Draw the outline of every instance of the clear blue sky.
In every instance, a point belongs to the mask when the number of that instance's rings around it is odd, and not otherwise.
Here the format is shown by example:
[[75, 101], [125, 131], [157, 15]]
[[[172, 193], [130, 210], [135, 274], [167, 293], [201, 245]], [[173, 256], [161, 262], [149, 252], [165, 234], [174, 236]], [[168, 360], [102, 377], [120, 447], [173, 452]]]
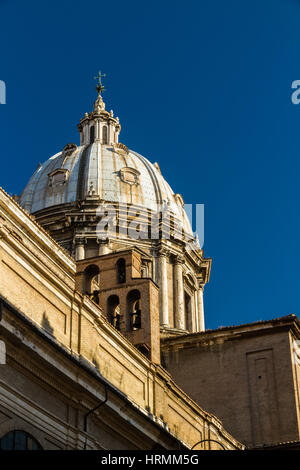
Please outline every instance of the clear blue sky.
[[0, 79], [7, 83], [7, 105], [0, 105], [1, 151], [1, 172], [0, 185], [11, 194], [20, 192], [38, 164], [57, 152], [67, 143], [78, 140], [76, 125], [84, 112], [90, 110], [95, 96], [93, 77], [99, 68], [107, 73], [105, 99], [108, 109], [113, 109], [123, 125], [120, 141], [153, 161], [158, 161], [163, 173], [175, 192], [181, 193], [186, 203], [205, 203], [205, 254], [213, 258], [212, 276], [205, 292], [206, 326], [212, 328], [270, 318], [300, 311], [300, 215], [300, 105], [296, 106], [291, 103], [291, 82], [300, 78], [300, 0], [242, 0], [130, 1], [26, 1], [0, 0], [0, 32], [1, 48]]

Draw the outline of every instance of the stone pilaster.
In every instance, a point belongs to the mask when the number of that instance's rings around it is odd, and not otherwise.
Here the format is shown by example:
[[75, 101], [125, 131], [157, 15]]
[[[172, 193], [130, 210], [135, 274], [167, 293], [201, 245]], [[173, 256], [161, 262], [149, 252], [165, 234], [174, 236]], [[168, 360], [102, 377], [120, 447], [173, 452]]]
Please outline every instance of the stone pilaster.
[[196, 328], [197, 323], [196, 314], [195, 297], [194, 295], [191, 295], [191, 322], [190, 320], [191, 326], [191, 332], [196, 332], [197, 330], [197, 326]]
[[198, 331], [205, 331], [205, 326], [204, 311], [203, 292], [204, 286], [201, 284], [199, 284], [199, 287], [197, 291], [196, 292], [197, 305], [198, 321]]
[[184, 300], [183, 276], [183, 268], [184, 258], [180, 256], [176, 256], [174, 259], [174, 292], [175, 314], [175, 327], [182, 330], [186, 329], [185, 311]]
[[108, 126], [108, 142], [110, 145], [114, 143], [114, 127], [111, 121], [109, 121]]
[[158, 282], [160, 289], [160, 317], [161, 325], [168, 327], [169, 325], [168, 299], [168, 290], [167, 267], [167, 252], [164, 250], [160, 250], [158, 253]]
[[95, 141], [100, 141], [101, 137], [101, 134], [100, 121], [101, 120], [97, 119], [95, 121]]

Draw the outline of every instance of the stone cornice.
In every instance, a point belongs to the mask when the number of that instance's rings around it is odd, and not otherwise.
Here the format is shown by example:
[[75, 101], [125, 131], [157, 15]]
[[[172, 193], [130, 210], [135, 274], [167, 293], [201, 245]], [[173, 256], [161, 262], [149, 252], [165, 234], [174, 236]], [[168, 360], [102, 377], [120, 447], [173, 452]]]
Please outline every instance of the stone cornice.
[[[51, 256], [59, 260], [60, 263], [64, 263], [67, 267], [75, 272], [75, 262], [68, 252], [61, 247], [49, 234], [42, 226], [37, 223], [34, 217], [29, 214], [12, 198], [0, 187], [0, 207], [2, 206], [5, 218], [5, 213], [9, 214], [14, 218], [18, 218], [18, 229], [22, 226], [26, 231], [28, 233], [36, 239], [48, 252], [51, 251]], [[13, 221], [10, 222], [15, 225]]]
[[[49, 254], [42, 252], [34, 246], [27, 246], [24, 242], [24, 240], [14, 234], [11, 229], [4, 224], [0, 224], [0, 237], [14, 250], [25, 258], [30, 265], [35, 267], [37, 271], [43, 274], [47, 280], [64, 290], [68, 297], [73, 294], [75, 282], [72, 273], [64, 271], [62, 276], [61, 267], [56, 265], [52, 259], [49, 259]], [[67, 278], [69, 282], [65, 282]]]

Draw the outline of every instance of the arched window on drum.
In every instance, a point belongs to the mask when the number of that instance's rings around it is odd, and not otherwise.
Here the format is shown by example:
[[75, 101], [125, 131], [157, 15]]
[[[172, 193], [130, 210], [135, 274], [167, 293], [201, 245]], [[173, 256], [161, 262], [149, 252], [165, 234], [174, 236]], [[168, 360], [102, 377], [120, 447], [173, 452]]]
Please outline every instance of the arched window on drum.
[[104, 144], [108, 144], [108, 130], [107, 126], [103, 126], [102, 133], [102, 143]]
[[93, 143], [95, 139], [95, 127], [93, 124], [90, 128], [90, 143]]

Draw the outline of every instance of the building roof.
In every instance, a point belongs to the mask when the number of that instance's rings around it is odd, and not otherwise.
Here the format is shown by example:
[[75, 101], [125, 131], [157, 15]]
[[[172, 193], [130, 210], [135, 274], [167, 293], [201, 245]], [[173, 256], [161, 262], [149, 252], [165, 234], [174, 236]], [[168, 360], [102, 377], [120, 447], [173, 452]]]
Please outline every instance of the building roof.
[[286, 441], [272, 444], [262, 444], [262, 445], [251, 448], [251, 450], [275, 450], [294, 449], [299, 450], [300, 448], [300, 440], [294, 440], [290, 441]]
[[294, 314], [290, 314], [288, 315], [268, 320], [264, 320], [232, 326], [223, 326], [216, 329], [211, 329], [201, 332], [184, 334], [179, 336], [166, 338], [162, 339], [162, 342], [168, 344], [172, 343], [177, 344], [182, 342], [201, 341], [202, 339], [211, 338], [218, 336], [229, 336], [234, 337], [237, 333], [240, 337], [241, 334], [248, 334], [260, 332], [264, 332], [272, 330], [273, 328], [286, 326], [291, 327], [300, 335], [300, 319]]

